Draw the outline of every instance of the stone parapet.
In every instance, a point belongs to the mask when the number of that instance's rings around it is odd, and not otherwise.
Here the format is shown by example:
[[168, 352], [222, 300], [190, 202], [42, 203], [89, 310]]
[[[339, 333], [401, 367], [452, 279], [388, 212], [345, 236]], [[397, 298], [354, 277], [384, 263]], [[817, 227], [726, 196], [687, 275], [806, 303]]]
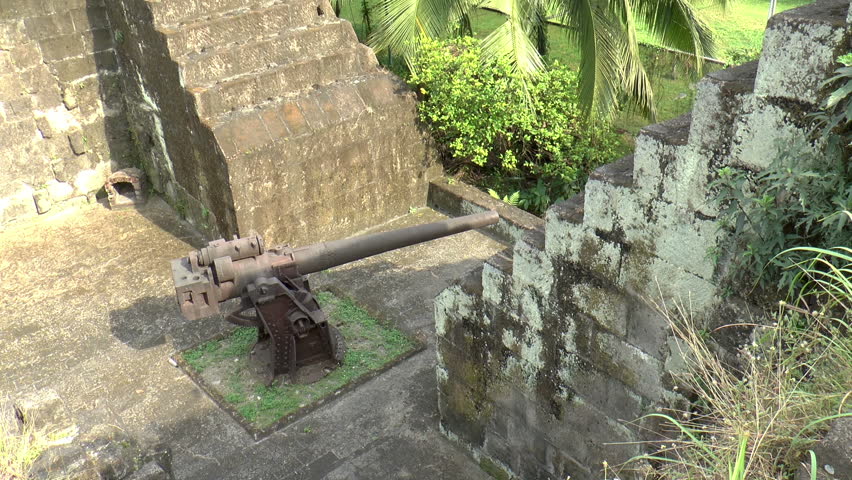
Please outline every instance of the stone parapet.
[[[687, 403], [677, 390], [673, 375], [678, 358], [677, 343], [664, 316], [649, 304], [658, 301], [680, 300], [716, 326], [737, 321], [741, 312], [729, 305], [741, 303], [735, 295], [722, 303], [718, 277], [720, 267], [709, 254], [728, 239], [714, 221], [718, 213], [710, 186], [719, 168], [730, 165], [760, 170], [784, 149], [773, 143], [775, 138], [806, 138], [803, 113], [815, 110], [823, 92], [820, 84], [834, 66], [834, 55], [848, 46], [847, 2], [828, 0], [777, 15], [768, 27], [762, 60], [711, 74], [700, 82], [693, 113], [641, 130], [634, 154], [594, 171], [581, 194], [548, 209], [543, 230], [531, 230], [518, 238], [512, 250], [499, 254], [484, 264], [483, 269], [439, 295], [436, 301], [438, 395], [442, 429], [470, 450], [481, 464], [505, 477], [588, 480], [602, 478], [601, 464], [617, 465], [641, 452], [641, 441], [649, 439], [652, 431], [628, 427], [628, 423], [663, 408], [682, 407]], [[618, 478], [632, 478], [629, 472], [620, 472]]]

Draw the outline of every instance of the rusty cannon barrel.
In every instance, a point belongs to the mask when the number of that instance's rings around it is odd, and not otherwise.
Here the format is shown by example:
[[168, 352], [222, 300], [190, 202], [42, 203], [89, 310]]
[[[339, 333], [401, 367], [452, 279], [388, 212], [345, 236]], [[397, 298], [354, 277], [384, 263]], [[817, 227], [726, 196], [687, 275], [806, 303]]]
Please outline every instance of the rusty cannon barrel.
[[190, 320], [220, 313], [220, 304], [230, 299], [240, 298], [240, 306], [226, 315], [225, 319], [238, 325], [259, 328], [258, 342], [252, 352], [263, 351], [268, 353], [271, 378], [288, 372], [294, 382], [299, 367], [320, 364], [333, 368], [344, 360], [345, 342], [339, 331], [331, 325], [311, 291], [306, 275], [382, 253], [497, 223], [499, 217], [496, 212], [490, 211], [422, 225], [295, 248], [280, 246], [266, 250], [262, 238], [256, 235], [230, 240], [217, 240], [181, 259], [172, 260], [172, 271], [177, 301], [183, 316]]
[[386, 252], [497, 223], [500, 217], [494, 210], [476, 214], [384, 232], [364, 235], [352, 238], [319, 243], [294, 249], [292, 253], [299, 272], [304, 275], [317, 272]]
[[299, 277], [386, 252], [497, 223], [500, 218], [495, 211], [480, 213], [401, 229], [326, 242], [295, 248], [280, 245], [266, 251], [262, 237], [253, 235], [228, 241], [222, 239], [211, 242], [205, 247], [191, 253], [186, 257], [172, 261], [172, 270], [178, 303], [185, 318], [195, 319], [219, 313], [219, 303], [229, 299], [238, 298], [245, 292], [245, 288], [260, 278], [274, 277], [282, 280], [293, 277]]

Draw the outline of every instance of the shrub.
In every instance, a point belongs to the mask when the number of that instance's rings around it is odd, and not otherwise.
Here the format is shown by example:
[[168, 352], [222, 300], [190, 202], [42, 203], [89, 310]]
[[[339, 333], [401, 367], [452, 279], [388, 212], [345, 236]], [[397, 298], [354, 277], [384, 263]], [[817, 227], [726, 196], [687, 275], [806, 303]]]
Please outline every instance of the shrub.
[[420, 54], [413, 62], [409, 82], [420, 94], [419, 114], [422, 121], [429, 125], [436, 140], [446, 148], [450, 168], [464, 168], [481, 177], [489, 177], [491, 186], [504, 191], [507, 185], [523, 186], [518, 204], [540, 214], [554, 201], [569, 196], [581, 187], [590, 170], [612, 159], [617, 143], [616, 135], [606, 126], [585, 121], [578, 106], [576, 73], [556, 63], [528, 81], [502, 60], [483, 60], [479, 41], [468, 37], [449, 41], [425, 40]]

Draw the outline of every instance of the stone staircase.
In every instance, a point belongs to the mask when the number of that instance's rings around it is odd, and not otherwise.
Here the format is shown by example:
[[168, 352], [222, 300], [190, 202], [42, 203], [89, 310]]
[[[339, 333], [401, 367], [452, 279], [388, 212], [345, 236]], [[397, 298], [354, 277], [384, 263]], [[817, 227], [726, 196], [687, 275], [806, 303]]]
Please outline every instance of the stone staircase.
[[440, 294], [435, 305], [438, 352], [439, 406], [443, 431], [470, 448], [477, 460], [523, 479], [600, 479], [602, 462], [616, 465], [639, 453], [644, 436], [624, 424], [663, 406], [683, 404], [671, 374], [678, 368], [675, 342], [664, 319], [645, 300], [682, 299], [695, 314], [705, 314], [714, 322], [710, 328], [737, 318], [737, 295], [722, 302], [716, 263], [707, 253], [726, 239], [715, 223], [717, 213], [708, 185], [719, 168], [729, 164], [756, 170], [765, 167], [785, 146], [785, 141], [804, 137], [805, 115], [817, 108], [820, 82], [834, 69], [834, 59], [850, 47], [849, 0], [820, 2], [774, 16], [768, 26], [761, 60], [711, 74], [700, 82], [693, 113], [643, 129], [637, 138], [635, 153], [593, 172], [582, 194], [548, 209], [544, 228], [532, 230], [512, 247], [488, 260], [481, 270]]
[[[158, 80], [145, 55], [126, 49], [127, 71], [140, 71], [141, 81], [128, 76], [146, 91], [136, 104], [155, 97], [163, 130], [189, 125], [183, 140], [164, 131], [161, 152], [150, 155], [156, 172], [174, 172], [174, 179], [164, 178], [160, 187], [179, 205], [185, 204], [189, 219], [216, 227], [220, 235], [254, 230], [276, 241], [305, 242], [345, 235], [407, 212], [409, 206], [424, 205], [429, 178], [438, 173], [417, 124], [413, 95], [392, 75], [379, 68], [372, 50], [359, 43], [350, 23], [337, 18], [327, 0], [266, 2], [186, 0], [164, 2], [124, 0], [113, 11], [120, 31], [145, 29], [148, 18], [154, 30], [140, 35], [155, 45], [172, 82]], [[141, 120], [139, 131], [158, 132], [156, 122]], [[184, 90], [182, 98], [173, 92], [179, 86]], [[189, 141], [194, 152], [179, 144]]]

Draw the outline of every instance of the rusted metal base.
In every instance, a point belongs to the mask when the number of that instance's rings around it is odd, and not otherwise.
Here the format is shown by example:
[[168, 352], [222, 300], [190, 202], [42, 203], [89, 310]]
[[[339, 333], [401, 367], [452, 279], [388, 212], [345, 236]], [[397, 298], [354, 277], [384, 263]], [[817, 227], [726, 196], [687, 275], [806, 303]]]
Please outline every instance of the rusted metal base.
[[[276, 277], [264, 277], [247, 286], [241, 308], [225, 317], [234, 324], [258, 327], [258, 342], [252, 352], [256, 361], [270, 366], [270, 384], [281, 375], [288, 374], [290, 383], [309, 383], [317, 380], [342, 363], [345, 352], [345, 343], [339, 332], [328, 324], [327, 318], [309, 289], [307, 282], [303, 277], [286, 278], [286, 284]], [[248, 310], [253, 310], [254, 315], [249, 315]], [[306, 367], [311, 367], [303, 372]]]

